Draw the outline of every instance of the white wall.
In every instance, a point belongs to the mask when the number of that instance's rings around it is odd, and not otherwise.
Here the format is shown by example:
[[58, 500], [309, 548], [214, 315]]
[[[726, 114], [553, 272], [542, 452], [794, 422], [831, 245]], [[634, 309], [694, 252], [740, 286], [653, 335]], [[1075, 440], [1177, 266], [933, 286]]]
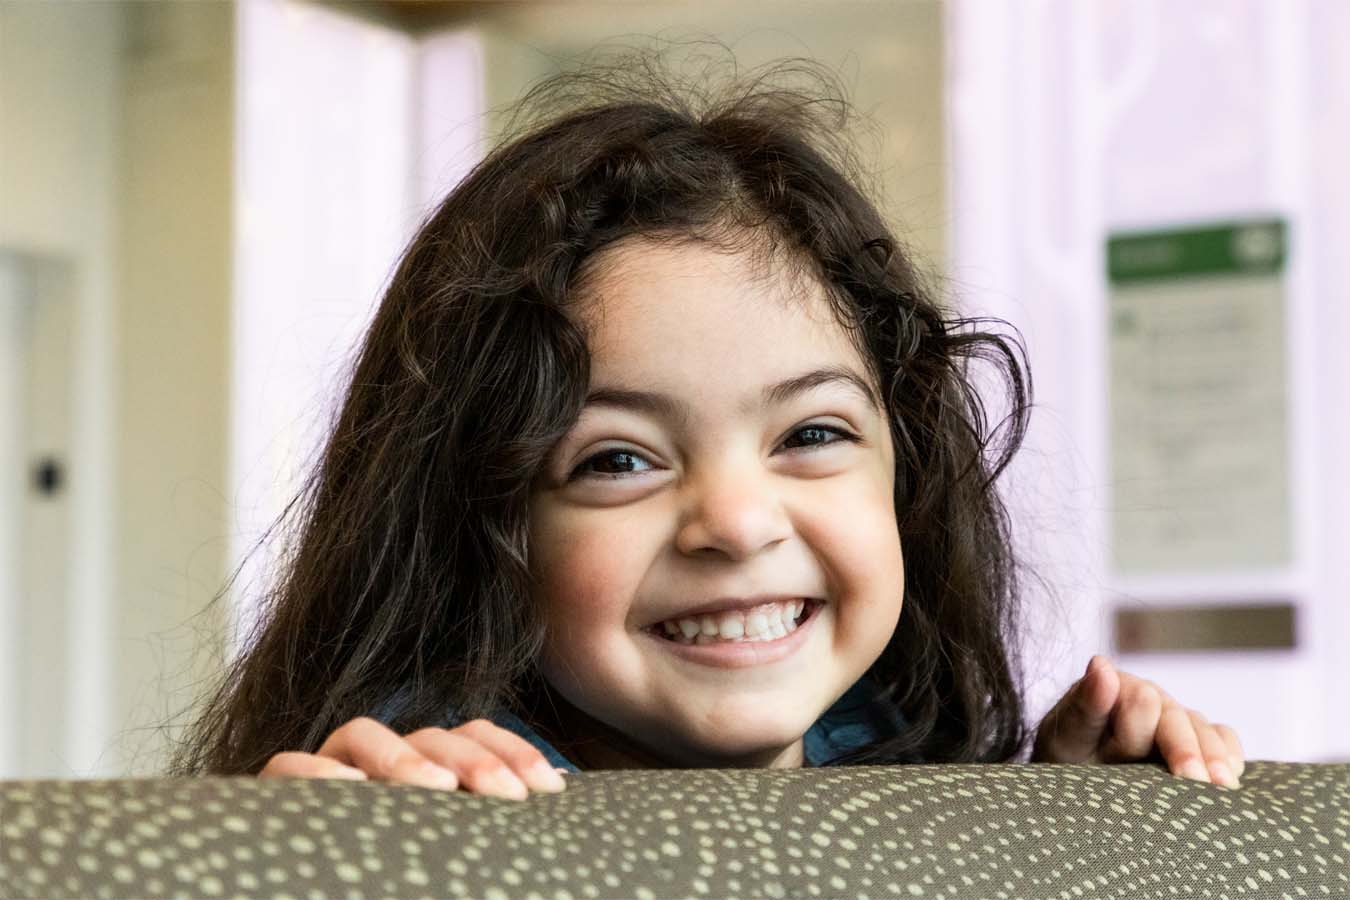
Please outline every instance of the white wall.
[[354, 354], [401, 252], [425, 214], [480, 156], [483, 69], [478, 39], [465, 33], [441, 33], [421, 40], [333, 9], [284, 1], [238, 4], [238, 135], [232, 362], [231, 500], [236, 523], [231, 559], [247, 562], [232, 593], [238, 612], [235, 640], [254, 622], [257, 600], [275, 573], [276, 540], [252, 551], [308, 476], [348, 378]]
[[[13, 697], [19, 728], [6, 729], [13, 755], [38, 762], [61, 752], [70, 724], [68, 718], [48, 712], [64, 710], [70, 698], [74, 674], [78, 669], [70, 642], [72, 546], [71, 495], [68, 468], [71, 446], [71, 408], [75, 398], [71, 380], [75, 370], [72, 338], [75, 325], [74, 270], [68, 261], [6, 251], [2, 256], [18, 279], [9, 298], [8, 323], [14, 329], [5, 368], [16, 374], [12, 419], [11, 467], [4, 469], [4, 478], [14, 490], [3, 508], [6, 517], [19, 527], [11, 536], [15, 567], [12, 647], [4, 658], [21, 688]], [[54, 466], [55, 482], [41, 488], [37, 479], [39, 466]]]
[[[1318, 367], [1310, 407], [1318, 437], [1309, 475], [1316, 504], [1312, 514], [1320, 524], [1313, 539], [1314, 573], [1321, 608], [1312, 633], [1321, 659], [1321, 671], [1316, 677], [1321, 690], [1321, 707], [1309, 703], [1309, 712], [1323, 724], [1327, 756], [1350, 761], [1350, 716], [1346, 715], [1346, 698], [1350, 698], [1350, 663], [1344, 651], [1350, 640], [1350, 550], [1346, 536], [1350, 502], [1350, 362], [1350, 256], [1345, 250], [1350, 244], [1350, 168], [1344, 162], [1350, 155], [1350, 58], [1343, 49], [1350, 45], [1350, 6], [1330, 0], [1321, 0], [1310, 7], [1299, 32], [1308, 43], [1303, 85], [1308, 132], [1302, 146], [1309, 160], [1302, 189], [1307, 205], [1303, 226], [1317, 237], [1318, 250], [1310, 263], [1307, 289], [1312, 299], [1310, 329], [1316, 336]], [[1301, 54], [1296, 44], [1284, 51], [1298, 58]]]
[[[28, 490], [24, 452], [23, 395], [26, 374], [25, 315], [28, 302], [28, 289], [16, 254], [0, 252], [0, 474], [0, 528], [0, 660], [14, 660], [20, 655], [22, 610], [18, 599], [24, 571], [21, 549], [22, 509]], [[12, 664], [0, 666], [0, 713], [6, 721], [17, 721], [22, 698], [19, 692], [21, 672]], [[0, 735], [0, 773], [18, 771], [19, 740], [16, 729], [5, 729]]]
[[[231, 497], [237, 529], [230, 555], [241, 561], [302, 484], [328, 422], [346, 363], [400, 246], [408, 206], [414, 63], [411, 38], [325, 8], [289, 1], [237, 5], [237, 169], [232, 328]], [[272, 570], [266, 550], [251, 557], [233, 592], [246, 628], [253, 623], [253, 607]]]
[[[1040, 620], [1033, 658], [1044, 661], [1033, 704], [1043, 709], [1095, 652], [1110, 652], [1108, 617], [1112, 607], [1288, 597], [1298, 605], [1298, 649], [1289, 652], [1140, 654], [1118, 657], [1122, 668], [1158, 682], [1184, 704], [1236, 727], [1251, 758], [1304, 759], [1350, 758], [1350, 731], [1343, 709], [1350, 681], [1342, 650], [1350, 631], [1350, 573], [1342, 535], [1350, 488], [1343, 470], [1350, 382], [1342, 348], [1350, 337], [1350, 270], [1341, 252], [1347, 233], [1345, 158], [1350, 158], [1347, 70], [1341, 50], [1350, 38], [1350, 8], [1329, 0], [1257, 0], [1179, 4], [1150, 0], [1093, 3], [955, 0], [948, 6], [953, 276], [971, 308], [1003, 316], [1025, 330], [1039, 400], [1027, 449], [1014, 468], [1010, 491], [1029, 557], [1053, 590], [1031, 595]], [[1287, 277], [1295, 559], [1279, 570], [1123, 580], [1108, 570], [1110, 484], [1107, 431], [1105, 239], [1114, 230], [1248, 216], [1256, 213], [1285, 217], [1294, 236]]]
[[233, 25], [230, 5], [173, 3], [127, 5], [120, 135], [117, 335], [118, 431], [114, 533], [116, 585], [115, 615], [106, 634], [114, 655], [113, 739], [102, 764], [119, 774], [160, 772], [168, 751], [167, 736], [156, 729], [190, 702], [193, 692], [219, 662], [219, 609], [209, 605], [222, 586], [227, 559], [229, 522], [227, 476], [233, 156]]
[[[64, 691], [59, 709], [32, 710], [21, 694], [29, 684], [48, 678], [46, 670], [28, 671], [7, 654], [0, 666], [0, 720], [8, 723], [0, 743], [0, 776], [102, 772], [98, 757], [116, 723], [111, 701], [113, 654], [107, 635], [115, 618], [112, 534], [117, 386], [114, 352], [116, 211], [121, 74], [119, 55], [123, 34], [121, 9], [113, 5], [0, 3], [0, 249], [63, 261], [74, 271], [73, 397], [69, 462], [69, 558], [73, 560], [64, 597], [42, 598], [60, 609], [65, 631], [55, 646], [31, 647], [30, 659], [60, 660]], [[31, 601], [14, 590], [18, 573], [11, 569], [9, 581], [0, 582], [0, 630], [16, 641], [25, 636], [16, 626], [21, 605]], [[18, 737], [26, 728], [58, 736], [38, 754], [21, 752]], [[14, 518], [16, 508], [7, 505], [2, 514]]]
[[0, 4], [0, 249], [69, 269], [73, 278], [67, 312], [70, 334], [40, 316], [27, 333], [29, 389], [49, 388], [68, 375], [67, 403], [36, 402], [23, 424], [28, 438], [63, 434], [69, 468], [64, 510], [44, 505], [24, 528], [22, 588], [4, 584], [0, 627], [21, 637], [25, 652], [0, 659], [0, 715], [12, 737], [0, 744], [0, 777], [93, 777], [157, 771], [167, 750], [159, 727], [186, 699], [212, 660], [210, 616], [194, 617], [222, 586], [225, 556], [225, 473], [230, 207], [231, 9], [221, 4]]

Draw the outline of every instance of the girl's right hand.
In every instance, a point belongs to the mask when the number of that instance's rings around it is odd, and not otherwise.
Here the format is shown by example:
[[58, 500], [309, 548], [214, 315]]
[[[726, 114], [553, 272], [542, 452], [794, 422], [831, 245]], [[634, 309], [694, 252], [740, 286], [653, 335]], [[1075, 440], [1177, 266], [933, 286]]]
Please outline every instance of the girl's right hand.
[[370, 717], [359, 717], [337, 728], [316, 753], [282, 752], [272, 756], [257, 777], [264, 778], [318, 778], [369, 779], [453, 790], [459, 789], [487, 796], [524, 800], [530, 790], [554, 793], [564, 789], [564, 780], [538, 749], [520, 736], [485, 719], [472, 720], [449, 730], [430, 726], [403, 737]]

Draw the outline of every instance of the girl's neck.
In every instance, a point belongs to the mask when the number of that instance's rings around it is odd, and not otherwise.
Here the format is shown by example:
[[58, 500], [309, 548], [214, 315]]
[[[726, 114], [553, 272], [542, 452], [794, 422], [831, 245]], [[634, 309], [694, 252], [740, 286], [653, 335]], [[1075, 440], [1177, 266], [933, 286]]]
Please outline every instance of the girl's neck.
[[562, 755], [583, 770], [666, 768], [671, 764], [654, 756], [633, 742], [624, 734], [578, 709], [543, 683], [532, 699], [530, 714], [531, 725]]
[[[676, 768], [689, 767], [658, 757], [636, 743], [627, 735], [588, 715], [568, 702], [541, 680], [541, 685], [529, 698], [528, 718], [531, 724], [560, 754], [583, 770]], [[760, 760], [751, 764], [761, 767], [799, 768], [804, 765], [802, 740], [775, 758]]]

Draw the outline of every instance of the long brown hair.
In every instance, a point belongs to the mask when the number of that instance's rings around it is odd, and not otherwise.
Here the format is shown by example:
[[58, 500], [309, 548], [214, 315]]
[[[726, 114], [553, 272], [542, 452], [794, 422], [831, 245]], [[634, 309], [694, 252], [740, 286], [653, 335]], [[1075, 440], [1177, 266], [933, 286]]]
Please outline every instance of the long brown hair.
[[[549, 78], [523, 98], [513, 138], [488, 154], [424, 222], [396, 269], [358, 355], [348, 390], [320, 460], [289, 513], [296, 538], [242, 655], [226, 669], [172, 761], [173, 774], [256, 774], [277, 751], [315, 751], [338, 725], [381, 706], [400, 734], [443, 721], [451, 708], [465, 719], [525, 706], [544, 636], [541, 615], [531, 604], [527, 509], [534, 474], [580, 413], [589, 378], [587, 343], [569, 313], [580, 267], [592, 254], [628, 235], [699, 241], [739, 232], [761, 235], [818, 278], [884, 391], [896, 450], [895, 508], [904, 549], [906, 596], [898, 628], [870, 672], [910, 725], [903, 734], [850, 755], [845, 763], [1008, 760], [1027, 740], [1017, 658], [1018, 590], [1006, 511], [993, 487], [1026, 428], [1030, 389], [1018, 341], [942, 311], [878, 210], [859, 187], [866, 179], [847, 137], [851, 109], [835, 75], [811, 62], [789, 61], [719, 85], [680, 82], [648, 54]], [[972, 361], [985, 361], [1003, 378], [1009, 414], [995, 427], [973, 385]]]

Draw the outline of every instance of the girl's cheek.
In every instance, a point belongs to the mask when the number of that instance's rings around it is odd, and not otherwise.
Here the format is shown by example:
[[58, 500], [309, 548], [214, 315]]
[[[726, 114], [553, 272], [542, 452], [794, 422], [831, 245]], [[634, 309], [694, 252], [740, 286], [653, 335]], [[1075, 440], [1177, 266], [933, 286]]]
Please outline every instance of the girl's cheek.
[[588, 516], [587, 528], [574, 523], [552, 531], [546, 546], [540, 546], [538, 573], [547, 626], [543, 661], [544, 674], [554, 686], [561, 689], [577, 703], [586, 690], [586, 680], [578, 684], [574, 679], [613, 669], [623, 657], [624, 641], [618, 633], [626, 629], [634, 599], [638, 595], [644, 572], [650, 566], [641, 559], [638, 536], [632, 532], [605, 526]]
[[836, 626], [839, 630], [838, 639], [845, 644], [883, 642], [890, 634], [878, 630], [884, 616], [887, 622], [900, 616], [904, 589], [903, 555], [890, 487], [869, 477], [849, 483], [841, 482], [811, 505], [816, 514], [799, 517], [799, 533], [823, 568], [829, 592], [843, 607]]
[[798, 507], [797, 526], [807, 543], [828, 549], [829, 555], [852, 571], [874, 559], [880, 551], [894, 550], [898, 545], [898, 532], [891, 480], [869, 471], [862, 471], [851, 477], [833, 482], [803, 501]]
[[640, 543], [635, 529], [601, 523], [596, 516], [583, 516], [581, 521], [559, 522], [537, 534], [536, 558], [541, 587], [545, 592], [545, 603], [552, 623], [564, 619], [571, 622], [588, 621], [625, 614], [640, 573], [634, 574], [641, 561], [636, 558]]

